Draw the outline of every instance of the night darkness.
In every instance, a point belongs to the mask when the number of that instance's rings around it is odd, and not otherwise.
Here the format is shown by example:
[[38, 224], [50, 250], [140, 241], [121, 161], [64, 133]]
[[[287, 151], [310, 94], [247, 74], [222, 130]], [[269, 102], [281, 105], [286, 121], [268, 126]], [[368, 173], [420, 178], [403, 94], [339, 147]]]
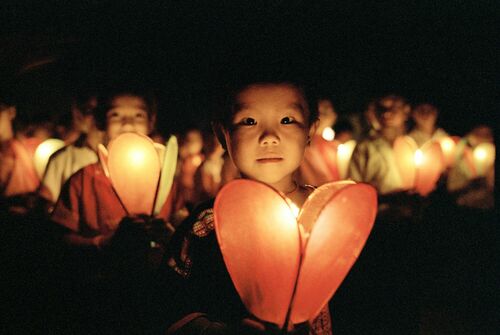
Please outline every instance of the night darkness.
[[[0, 62], [2, 73], [7, 76], [17, 75], [15, 82], [27, 96], [36, 96], [38, 110], [34, 110], [29, 102], [19, 108], [21, 115], [43, 114], [54, 110], [54, 101], [71, 89], [98, 88], [111, 82], [134, 79], [155, 88], [160, 96], [160, 129], [168, 133], [193, 123], [205, 128], [215, 82], [230, 71], [256, 66], [263, 71], [279, 66], [307, 74], [325, 96], [331, 96], [340, 114], [360, 112], [369, 99], [392, 91], [408, 98], [412, 103], [433, 102], [441, 111], [441, 125], [452, 134], [463, 135], [475, 124], [484, 123], [492, 124], [497, 107], [495, 61], [495, 25], [498, 21], [498, 5], [484, 1], [424, 1], [403, 5], [397, 2], [355, 3], [336, 5], [329, 2], [294, 1], [220, 2], [216, 5], [175, 1], [164, 2], [156, 1], [82, 1], [63, 5], [53, 1], [8, 4], [3, 5]], [[20, 73], [25, 65], [51, 58], [51, 63]]]
[[[309, 79], [322, 96], [331, 98], [340, 116], [362, 112], [368, 102], [385, 94], [394, 93], [406, 97], [412, 105], [427, 102], [434, 104], [440, 111], [438, 125], [452, 135], [463, 136], [475, 126], [485, 124], [493, 128], [498, 148], [498, 48], [500, 1], [467, 0], [375, 1], [307, 1], [303, 0], [203, 1], [92, 0], [80, 1], [47, 1], [2, 0], [0, 4], [0, 95], [13, 91], [17, 109], [16, 121], [60, 121], [70, 110], [71, 97], [78, 92], [96, 92], [117, 84], [138, 84], [153, 89], [159, 97], [158, 129], [164, 135], [179, 133], [193, 125], [207, 131], [217, 89], [225, 80], [247, 71], [264, 72], [289, 71]], [[496, 334], [498, 315], [498, 177], [495, 186], [495, 207], [492, 211], [466, 210], [451, 204], [455, 199], [447, 194], [444, 183], [429, 198], [411, 197], [393, 201], [418, 208], [410, 225], [399, 228], [391, 222], [373, 233], [354, 269], [334, 297], [337, 327], [352, 335], [351, 325], [370, 328], [373, 322], [363, 313], [368, 309], [388, 315], [405, 306], [405, 300], [392, 304], [390, 299], [408, 292], [394, 292], [390, 286], [379, 295], [369, 295], [373, 282], [397, 282], [405, 290], [419, 292], [418, 307], [407, 304], [411, 314], [419, 312], [420, 334]], [[76, 269], [80, 264], [67, 262], [51, 238], [43, 238], [53, 232], [37, 221], [1, 220], [2, 248], [9, 251], [1, 271], [11, 277], [7, 290], [14, 292], [6, 308], [12, 329], [45, 329], [52, 321], [54, 331], [88, 334], [93, 324], [90, 319], [66, 320], [64, 308], [73, 302], [65, 296], [73, 293], [73, 286], [61, 287], [51, 272], [66, 274], [66, 264]], [[132, 303], [132, 309], [116, 320], [129, 322], [149, 317]], [[85, 314], [95, 303], [92, 299], [106, 297], [97, 291], [79, 306]], [[127, 296], [119, 288], [132, 292], [125, 281], [115, 288], [117, 297]], [[393, 326], [406, 321], [391, 316], [382, 322]], [[393, 263], [399, 266], [387, 273], [381, 265]], [[411, 256], [404, 254], [399, 250], [411, 250]], [[379, 308], [387, 300], [389, 309]]]

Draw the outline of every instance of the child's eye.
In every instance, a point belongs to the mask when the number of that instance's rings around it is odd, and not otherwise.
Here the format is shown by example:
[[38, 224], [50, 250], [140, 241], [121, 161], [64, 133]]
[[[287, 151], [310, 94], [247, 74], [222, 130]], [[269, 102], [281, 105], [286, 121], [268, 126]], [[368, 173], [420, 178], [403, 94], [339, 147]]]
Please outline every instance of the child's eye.
[[296, 122], [294, 118], [290, 117], [285, 117], [281, 119], [281, 123], [284, 124], [291, 124]]
[[252, 118], [248, 117], [243, 119], [238, 123], [241, 125], [249, 126], [254, 125], [256, 124], [256, 120]]

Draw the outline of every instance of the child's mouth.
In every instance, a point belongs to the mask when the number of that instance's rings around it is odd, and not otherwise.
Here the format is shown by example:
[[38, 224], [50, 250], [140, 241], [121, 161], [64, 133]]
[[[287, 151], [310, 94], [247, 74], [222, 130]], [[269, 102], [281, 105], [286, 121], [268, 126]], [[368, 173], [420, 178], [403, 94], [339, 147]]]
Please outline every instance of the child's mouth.
[[277, 157], [272, 157], [270, 158], [265, 158], [257, 159], [257, 162], [262, 163], [274, 163], [282, 161], [284, 159]]

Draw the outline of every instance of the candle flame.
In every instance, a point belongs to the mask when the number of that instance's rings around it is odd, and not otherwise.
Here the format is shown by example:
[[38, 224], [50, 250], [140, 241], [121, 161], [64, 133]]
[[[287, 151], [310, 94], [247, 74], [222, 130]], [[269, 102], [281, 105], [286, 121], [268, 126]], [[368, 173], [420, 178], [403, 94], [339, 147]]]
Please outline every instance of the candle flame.
[[448, 137], [444, 137], [446, 138], [441, 139], [440, 144], [443, 151], [447, 153], [452, 151], [453, 150], [455, 146], [455, 142], [450, 138]]
[[335, 137], [335, 133], [333, 129], [330, 127], [326, 127], [322, 132], [322, 138], [326, 140], [327, 141], [333, 141]]
[[424, 157], [423, 152], [419, 149], [418, 148], [415, 152], [414, 157], [414, 161], [416, 166], [418, 167], [422, 165], [424, 161]]
[[474, 150], [473, 152], [474, 158], [479, 161], [485, 161], [487, 157], [487, 153], [485, 149], [480, 147], [479, 147]]

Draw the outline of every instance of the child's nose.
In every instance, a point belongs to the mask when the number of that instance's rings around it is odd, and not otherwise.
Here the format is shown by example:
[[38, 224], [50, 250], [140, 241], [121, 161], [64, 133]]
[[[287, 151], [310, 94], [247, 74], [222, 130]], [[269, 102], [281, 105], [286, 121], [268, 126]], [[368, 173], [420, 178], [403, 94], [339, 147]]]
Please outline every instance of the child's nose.
[[265, 131], [262, 135], [260, 141], [261, 145], [276, 145], [279, 143], [280, 139], [278, 135], [274, 132], [269, 131]]

